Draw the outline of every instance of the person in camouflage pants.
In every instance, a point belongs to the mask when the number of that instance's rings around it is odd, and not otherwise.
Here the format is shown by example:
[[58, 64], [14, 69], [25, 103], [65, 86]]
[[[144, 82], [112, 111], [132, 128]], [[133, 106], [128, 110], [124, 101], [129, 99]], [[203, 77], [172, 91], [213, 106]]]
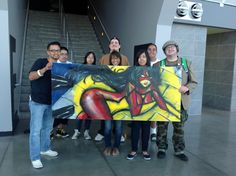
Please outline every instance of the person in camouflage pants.
[[[184, 134], [184, 129], [183, 131], [184, 124], [188, 117], [187, 111], [183, 109], [181, 111], [181, 122], [173, 122], [173, 134], [172, 138], [174, 149], [176, 153], [180, 153], [185, 149]], [[168, 126], [169, 122], [158, 122], [157, 142], [158, 150], [161, 151], [165, 152], [168, 148], [167, 136]]]
[[[191, 62], [187, 60], [186, 61], [187, 68], [184, 68], [182, 61], [182, 60], [183, 59], [178, 56], [179, 48], [178, 44], [174, 41], [167, 41], [163, 46], [162, 48], [166, 56], [165, 62], [165, 66], [182, 66], [182, 85], [179, 90], [181, 94], [181, 121], [179, 122], [174, 122], [172, 123], [173, 127], [173, 133], [172, 140], [175, 152], [175, 156], [181, 160], [184, 161], [188, 161], [188, 157], [184, 154], [185, 145], [184, 136], [184, 124], [188, 118], [188, 115], [187, 110], [190, 104], [190, 96], [189, 96], [193, 89], [197, 86], [197, 82], [194, 74], [192, 68]], [[157, 125], [157, 142], [158, 150], [157, 157], [160, 158], [165, 158], [166, 154], [166, 150], [168, 149], [167, 135], [168, 127], [169, 122], [158, 122]], [[153, 66], [162, 66], [162, 61], [158, 62]]]

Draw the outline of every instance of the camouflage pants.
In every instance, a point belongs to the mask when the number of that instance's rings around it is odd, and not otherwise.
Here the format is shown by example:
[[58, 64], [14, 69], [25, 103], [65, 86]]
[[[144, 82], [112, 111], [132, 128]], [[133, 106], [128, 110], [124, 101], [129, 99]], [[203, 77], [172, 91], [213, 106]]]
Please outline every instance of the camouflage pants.
[[[183, 109], [181, 111], [181, 122], [172, 122], [173, 128], [173, 133], [172, 140], [174, 148], [174, 149], [176, 153], [184, 151], [185, 147], [184, 134], [184, 124], [188, 117], [187, 111]], [[169, 122], [158, 122], [157, 125], [157, 142], [158, 150], [165, 151], [166, 151], [168, 147], [167, 136], [168, 126]]]

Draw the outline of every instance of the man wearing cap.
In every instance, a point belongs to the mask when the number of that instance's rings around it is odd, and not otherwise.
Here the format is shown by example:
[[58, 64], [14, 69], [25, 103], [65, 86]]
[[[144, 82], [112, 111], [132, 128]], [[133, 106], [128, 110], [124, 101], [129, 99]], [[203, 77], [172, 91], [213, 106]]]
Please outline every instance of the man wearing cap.
[[[181, 121], [179, 122], [173, 122], [173, 133], [172, 140], [175, 152], [175, 156], [179, 159], [183, 161], [188, 161], [188, 157], [185, 155], [184, 151], [185, 147], [184, 134], [184, 122], [187, 120], [188, 116], [187, 109], [189, 108], [190, 102], [190, 95], [195, 87], [197, 86], [197, 83], [195, 75], [193, 71], [191, 62], [178, 56], [179, 48], [178, 44], [174, 41], [169, 40], [165, 43], [162, 48], [164, 53], [165, 53], [166, 57], [164, 60], [159, 62], [154, 65], [156, 66], [160, 66], [162, 67], [164, 62], [164, 66], [180, 66], [182, 70], [182, 86], [178, 89], [181, 94]], [[158, 130], [157, 131], [157, 142], [158, 150], [157, 157], [160, 158], [165, 158], [166, 154], [166, 151], [168, 147], [167, 140], [167, 136], [168, 126], [169, 122], [158, 122], [157, 125]], [[184, 59], [186, 62], [186, 66], [184, 66], [183, 61]]]

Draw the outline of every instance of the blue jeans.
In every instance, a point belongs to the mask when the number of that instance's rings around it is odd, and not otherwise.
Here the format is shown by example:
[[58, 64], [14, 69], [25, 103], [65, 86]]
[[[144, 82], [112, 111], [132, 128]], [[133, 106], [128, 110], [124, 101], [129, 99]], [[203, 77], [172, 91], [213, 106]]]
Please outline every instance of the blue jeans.
[[52, 129], [54, 120], [52, 117], [52, 112], [51, 105], [49, 105], [37, 103], [33, 101], [29, 101], [30, 113], [31, 113], [30, 128], [29, 144], [30, 146], [30, 157], [31, 161], [34, 161], [40, 159], [40, 151], [46, 151], [50, 149], [50, 133]]
[[112, 122], [114, 123], [115, 127], [115, 132], [114, 143], [113, 147], [118, 148], [119, 148], [120, 144], [121, 137], [122, 133], [122, 121], [118, 120], [113, 120], [115, 121], [110, 120], [106, 120], [105, 123], [104, 137], [105, 141], [105, 145], [106, 149], [108, 147], [112, 147], [111, 141], [112, 127]]

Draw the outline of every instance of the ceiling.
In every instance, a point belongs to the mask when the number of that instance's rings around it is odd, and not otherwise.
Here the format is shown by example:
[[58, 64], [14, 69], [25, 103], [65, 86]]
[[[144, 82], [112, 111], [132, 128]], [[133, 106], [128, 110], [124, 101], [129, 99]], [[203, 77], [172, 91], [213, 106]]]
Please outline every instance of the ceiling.
[[[87, 12], [88, 0], [64, 0], [63, 3], [64, 9], [66, 13], [69, 13], [83, 15], [87, 15]], [[30, 0], [30, 8], [31, 10], [48, 11], [58, 11], [59, 7], [59, 1], [57, 0]]]
[[231, 29], [219, 28], [208, 27], [207, 30], [207, 34], [212, 34], [221, 33], [235, 31]]

